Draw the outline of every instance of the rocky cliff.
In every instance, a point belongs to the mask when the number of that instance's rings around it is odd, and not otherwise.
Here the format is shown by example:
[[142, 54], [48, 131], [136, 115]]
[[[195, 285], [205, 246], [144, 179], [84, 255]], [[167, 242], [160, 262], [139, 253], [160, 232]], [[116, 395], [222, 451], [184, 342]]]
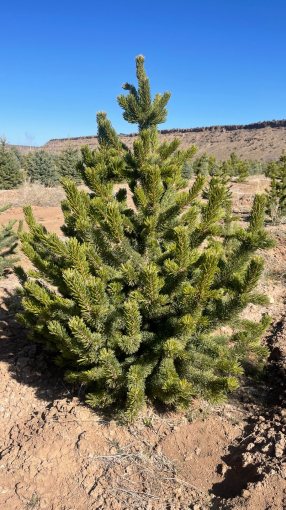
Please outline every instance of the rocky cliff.
[[[286, 147], [286, 119], [281, 120], [266, 121], [243, 125], [228, 125], [220, 126], [200, 127], [185, 129], [179, 129], [159, 130], [159, 137], [161, 142], [165, 139], [169, 142], [176, 137], [181, 140], [181, 148], [185, 149], [193, 144], [198, 145], [198, 150], [197, 155], [200, 156], [204, 152], [216, 156], [218, 160], [226, 160], [232, 152], [236, 152], [238, 156], [244, 159], [248, 158], [263, 161], [276, 160], [280, 156], [282, 149]], [[75, 147], [79, 149], [82, 145], [86, 144], [93, 150], [98, 144], [96, 136], [85, 136], [57, 139], [53, 139], [44, 144], [43, 148], [50, 152], [55, 154], [60, 152], [69, 142]], [[136, 132], [129, 134], [119, 134], [120, 138], [128, 147], [132, 148], [134, 138], [138, 136]]]

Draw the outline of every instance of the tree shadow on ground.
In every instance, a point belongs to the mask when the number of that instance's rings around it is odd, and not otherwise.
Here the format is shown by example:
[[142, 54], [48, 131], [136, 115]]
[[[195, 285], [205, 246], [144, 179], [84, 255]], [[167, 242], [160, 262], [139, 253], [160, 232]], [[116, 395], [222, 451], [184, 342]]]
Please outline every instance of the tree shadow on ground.
[[[242, 450], [240, 444], [230, 445], [228, 449], [228, 453], [222, 457], [223, 464], [219, 464], [218, 471], [224, 467], [225, 471], [224, 472], [222, 481], [214, 484], [212, 487], [211, 492], [213, 496], [211, 509], [216, 510], [223, 508], [226, 510], [228, 509], [227, 500], [230, 500], [230, 504], [229, 508], [234, 508], [231, 505], [231, 499], [241, 495], [243, 490], [247, 488], [248, 484], [257, 482], [263, 480], [263, 475], [257, 473], [257, 465], [251, 464], [243, 467]], [[241, 441], [251, 433], [253, 426], [250, 424], [246, 424]]]
[[[0, 303], [0, 360], [9, 364], [9, 370], [11, 377], [19, 383], [34, 388], [35, 392], [35, 397], [49, 404], [56, 400], [78, 398], [81, 403], [85, 405], [85, 394], [92, 389], [79, 384], [70, 384], [66, 382], [64, 376], [65, 368], [58, 366], [55, 362], [55, 358], [57, 354], [46, 349], [45, 345], [29, 339], [29, 329], [18, 323], [15, 316], [23, 310], [21, 302], [21, 297], [16, 295], [13, 290], [4, 288], [4, 295], [2, 298], [3, 307]], [[93, 410], [105, 420], [109, 421], [120, 417], [121, 408], [115, 405], [103, 410], [97, 408]], [[173, 406], [167, 405], [156, 401], [153, 406], [158, 415], [165, 415], [175, 410]]]
[[37, 343], [28, 338], [28, 329], [17, 322], [16, 315], [22, 310], [21, 299], [19, 296], [15, 295], [14, 291], [4, 288], [2, 292], [5, 296], [2, 296], [2, 305], [0, 305], [0, 360], [9, 364], [9, 371], [13, 379], [20, 383], [33, 387], [35, 390], [35, 396], [40, 399], [49, 402], [56, 400], [75, 396], [79, 396], [80, 389], [73, 386], [65, 382], [64, 377], [64, 370], [55, 364], [54, 359], [54, 353], [50, 353], [43, 344]]

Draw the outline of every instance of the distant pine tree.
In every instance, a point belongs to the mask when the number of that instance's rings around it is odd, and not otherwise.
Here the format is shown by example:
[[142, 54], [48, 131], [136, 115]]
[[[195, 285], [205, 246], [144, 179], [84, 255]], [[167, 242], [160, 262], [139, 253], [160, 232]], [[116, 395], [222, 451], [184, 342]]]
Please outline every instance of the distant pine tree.
[[67, 177], [73, 180], [78, 183], [81, 182], [81, 178], [77, 169], [77, 165], [79, 161], [80, 157], [78, 150], [72, 147], [70, 142], [61, 152], [56, 159], [56, 167], [61, 178], [62, 177]]
[[271, 179], [276, 177], [277, 175], [278, 177], [278, 172], [279, 164], [276, 162], [272, 160], [267, 165], [265, 172], [266, 177], [272, 178]]
[[207, 154], [208, 153], [203, 153], [202, 156], [195, 161], [194, 168], [196, 175], [207, 176], [209, 172], [209, 158]]
[[24, 168], [25, 161], [24, 158], [19, 149], [15, 146], [11, 146], [9, 149], [11, 153], [13, 153], [16, 158], [18, 161], [19, 165], [21, 169], [25, 169]]
[[24, 167], [25, 161], [23, 156], [18, 148], [19, 147], [13, 146], [12, 145], [9, 149], [9, 150], [16, 158], [17, 159], [21, 169], [25, 168]]
[[210, 168], [209, 171], [209, 175], [213, 176], [217, 176], [222, 174], [223, 172], [222, 167], [222, 163], [214, 162]]
[[29, 152], [27, 156], [25, 156], [25, 169], [29, 178], [31, 179], [31, 182], [38, 182], [46, 186], [53, 187], [59, 185], [59, 174], [56, 168], [55, 164], [55, 160], [54, 156], [53, 156], [43, 149], [33, 152]]
[[190, 180], [194, 175], [194, 170], [192, 162], [188, 161], [186, 162], [185, 162], [182, 168], [181, 175], [182, 178], [185, 179]]
[[23, 180], [23, 174], [20, 170], [20, 165], [18, 160], [12, 151], [7, 149], [7, 142], [4, 134], [0, 139], [0, 189], [13, 189], [19, 187]]
[[242, 182], [247, 182], [247, 177], [249, 177], [249, 165], [244, 161], [240, 160], [236, 163], [236, 167], [238, 175], [239, 176], [237, 182], [244, 183]]

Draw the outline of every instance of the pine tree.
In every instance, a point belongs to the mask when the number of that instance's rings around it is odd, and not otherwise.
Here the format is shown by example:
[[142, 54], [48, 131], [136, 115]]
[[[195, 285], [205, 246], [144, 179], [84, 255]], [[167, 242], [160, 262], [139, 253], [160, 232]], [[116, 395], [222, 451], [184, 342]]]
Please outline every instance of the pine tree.
[[239, 159], [236, 153], [234, 151], [232, 154], [231, 152], [230, 158], [226, 161], [225, 170], [226, 171], [227, 169], [229, 177], [230, 176], [237, 176], [238, 174], [237, 166], [239, 162]]
[[55, 165], [55, 159], [53, 156], [43, 149], [32, 152], [30, 151], [26, 157], [25, 155], [25, 169], [29, 178], [30, 178], [32, 183], [36, 181], [47, 187], [53, 187], [59, 185], [59, 180], [60, 178]]
[[239, 160], [236, 164], [236, 169], [239, 177], [238, 178], [237, 182], [244, 183], [242, 182], [247, 182], [247, 178], [249, 175], [249, 166], [246, 161]]
[[[18, 235], [22, 230], [23, 224], [23, 220], [20, 221], [17, 232], [15, 232], [13, 228], [17, 220], [10, 220], [9, 224], [5, 226], [2, 223], [2, 228], [0, 231], [0, 277], [2, 277], [5, 269], [13, 267], [14, 263], [21, 259], [13, 257], [16, 253], [16, 248], [18, 244]], [[11, 207], [12, 204], [8, 204], [0, 209], [0, 215]]]
[[[264, 260], [256, 252], [274, 245], [263, 228], [265, 195], [256, 195], [248, 228], [234, 227], [230, 208], [229, 189], [221, 177], [214, 175], [206, 186], [206, 178], [199, 174], [188, 193], [181, 190], [188, 184], [181, 176], [183, 165], [193, 157], [197, 149], [194, 145], [187, 150], [178, 150], [179, 140], [159, 144], [156, 128], [142, 129], [142, 118], [138, 115], [139, 136], [134, 142], [132, 151], [125, 150], [106, 116], [100, 112], [97, 117], [100, 148], [91, 153], [87, 146], [82, 149], [83, 161], [79, 168], [83, 180], [91, 192], [79, 191], [75, 183], [64, 178], [62, 182], [67, 198], [62, 205], [65, 221], [62, 231], [67, 238], [62, 239], [36, 222], [30, 207], [23, 208], [30, 232], [21, 233], [22, 249], [36, 269], [26, 272], [21, 268], [15, 269], [22, 285], [18, 292], [23, 297], [24, 313], [19, 315], [19, 321], [30, 327], [31, 338], [46, 345], [57, 354], [56, 362], [67, 367], [66, 380], [88, 385], [87, 402], [92, 406], [122, 406], [128, 419], [133, 420], [148, 400], [158, 400], [186, 409], [196, 394], [215, 402], [222, 402], [226, 393], [238, 387], [237, 376], [242, 373], [242, 360], [246, 357], [264, 356], [266, 352], [258, 342], [271, 321], [265, 314], [259, 323], [243, 319], [239, 315], [248, 303], [263, 304], [268, 299], [254, 290], [263, 270]], [[113, 181], [125, 177], [133, 196], [133, 207], [127, 207], [125, 188], [113, 195]], [[233, 328], [231, 334], [220, 333], [221, 328], [227, 325]], [[139, 89], [142, 74], [137, 70]], [[198, 199], [204, 189], [205, 201]], [[134, 87], [133, 95], [139, 94]], [[130, 104], [126, 103], [127, 115]]]
[[208, 153], [203, 153], [201, 157], [196, 159], [194, 166], [194, 170], [197, 176], [198, 175], [207, 176], [209, 172], [209, 158], [207, 154]]
[[12, 145], [9, 149], [11, 153], [13, 153], [17, 160], [19, 164], [19, 168], [22, 169], [24, 168], [25, 161], [23, 156], [18, 148], [19, 147], [13, 146]]
[[265, 174], [267, 166], [266, 163], [255, 160], [247, 159], [246, 162], [248, 164], [249, 170], [249, 175], [258, 175]]
[[182, 169], [181, 176], [183, 179], [187, 179], [190, 180], [194, 175], [194, 170], [193, 165], [190, 161], [186, 161], [183, 166]]
[[56, 166], [58, 173], [61, 177], [67, 177], [73, 180], [78, 183], [81, 182], [81, 178], [77, 169], [77, 165], [80, 158], [78, 150], [72, 147], [70, 142], [60, 153], [56, 159]]
[[273, 176], [271, 181], [270, 190], [267, 191], [267, 212], [272, 219], [273, 223], [277, 224], [281, 222], [282, 218], [286, 216], [286, 156], [283, 148], [281, 155], [279, 159], [279, 165], [276, 166], [276, 171]]
[[278, 166], [276, 162], [272, 160], [267, 165], [265, 172], [266, 177], [273, 178], [277, 177], [279, 172], [278, 170]]
[[219, 164], [216, 160], [211, 166], [209, 170], [209, 174], [210, 176], [214, 176], [223, 175], [221, 174], [225, 173], [223, 169], [223, 164], [220, 162]]
[[0, 139], [0, 189], [13, 189], [19, 187], [23, 180], [23, 174], [20, 170], [20, 165], [17, 159], [11, 150], [8, 150], [7, 146], [7, 142], [4, 134]]
[[225, 161], [223, 161], [222, 165], [222, 169], [225, 174], [231, 177], [234, 176], [234, 171], [231, 162], [230, 158], [229, 160]]

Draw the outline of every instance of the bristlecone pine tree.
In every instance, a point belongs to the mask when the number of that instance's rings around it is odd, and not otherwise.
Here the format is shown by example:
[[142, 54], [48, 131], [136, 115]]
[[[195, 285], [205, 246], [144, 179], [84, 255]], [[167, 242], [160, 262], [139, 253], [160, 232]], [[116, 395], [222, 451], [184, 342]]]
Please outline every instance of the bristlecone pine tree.
[[[23, 223], [23, 219], [19, 223], [17, 232], [15, 232], [13, 228], [17, 220], [10, 220], [7, 226], [3, 224], [0, 230], [0, 277], [2, 277], [5, 269], [13, 267], [14, 263], [20, 259], [13, 256], [16, 255], [16, 248], [18, 244], [18, 234], [22, 231]], [[12, 204], [8, 204], [0, 209], [0, 215], [11, 207]]]
[[[62, 205], [65, 221], [62, 231], [66, 238], [62, 239], [36, 222], [30, 207], [23, 208], [30, 231], [21, 234], [23, 251], [36, 267], [26, 273], [20, 268], [15, 270], [23, 286], [18, 291], [23, 297], [24, 313], [19, 315], [19, 320], [30, 327], [31, 337], [57, 353], [57, 363], [66, 366], [66, 381], [88, 385], [87, 402], [92, 406], [106, 407], [112, 404], [123, 409], [128, 420], [134, 419], [147, 401], [157, 400], [186, 409], [197, 394], [217, 403], [223, 401], [226, 393], [238, 387], [237, 377], [243, 372], [241, 362], [244, 358], [265, 355], [265, 349], [260, 346], [260, 337], [269, 325], [271, 319], [265, 314], [259, 323], [240, 318], [240, 313], [249, 303], [264, 304], [268, 298], [254, 291], [263, 269], [264, 261], [256, 252], [274, 245], [263, 228], [265, 195], [255, 197], [249, 228], [233, 227], [228, 188], [218, 176], [212, 177], [205, 191], [206, 201], [200, 201], [199, 196], [207, 181], [199, 174], [189, 192], [181, 191], [189, 183], [181, 177], [182, 166], [197, 152], [195, 145], [186, 150], [178, 150], [179, 140], [159, 144], [155, 125], [166, 116], [166, 96], [157, 96], [152, 104], [149, 83], [144, 70], [144, 58], [140, 56], [136, 59], [139, 87], [123, 85], [130, 93], [126, 100], [119, 96], [126, 120], [138, 123], [140, 132], [131, 152], [124, 148], [103, 111], [97, 117], [100, 148], [92, 153], [85, 146], [82, 151], [84, 161], [79, 168], [83, 180], [91, 191], [87, 193], [66, 178], [61, 181], [67, 196]], [[113, 193], [113, 180], [121, 180], [127, 182], [133, 194], [133, 207], [127, 208], [125, 188]], [[232, 326], [232, 334], [222, 332], [222, 326]]]

